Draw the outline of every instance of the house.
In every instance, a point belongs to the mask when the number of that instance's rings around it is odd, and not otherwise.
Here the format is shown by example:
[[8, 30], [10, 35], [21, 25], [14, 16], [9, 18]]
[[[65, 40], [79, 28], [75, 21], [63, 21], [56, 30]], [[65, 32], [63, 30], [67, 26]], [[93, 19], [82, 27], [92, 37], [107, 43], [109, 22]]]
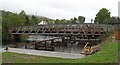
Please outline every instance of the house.
[[42, 20], [39, 24], [38, 22], [38, 25], [46, 25], [47, 23], [47, 22]]

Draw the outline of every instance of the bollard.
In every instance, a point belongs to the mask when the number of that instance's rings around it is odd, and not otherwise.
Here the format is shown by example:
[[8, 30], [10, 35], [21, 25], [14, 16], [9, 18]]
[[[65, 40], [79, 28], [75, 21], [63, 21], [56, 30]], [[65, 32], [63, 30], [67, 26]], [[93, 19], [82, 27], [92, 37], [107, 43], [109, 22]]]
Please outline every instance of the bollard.
[[9, 50], [7, 46], [6, 46], [4, 50], [8, 51]]

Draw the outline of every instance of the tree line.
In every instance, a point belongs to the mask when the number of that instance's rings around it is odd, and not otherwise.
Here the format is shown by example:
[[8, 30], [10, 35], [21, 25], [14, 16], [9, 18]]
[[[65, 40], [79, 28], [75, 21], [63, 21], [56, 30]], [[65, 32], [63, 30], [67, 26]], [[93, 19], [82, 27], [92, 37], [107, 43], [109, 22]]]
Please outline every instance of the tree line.
[[2, 13], [2, 17], [0, 18], [2, 21], [2, 38], [3, 42], [2, 40], [3, 44], [5, 42], [6, 44], [6, 41], [10, 42], [14, 37], [13, 38], [9, 32], [9, 28], [19, 26], [34, 26], [39, 24], [37, 23], [40, 23], [42, 21], [46, 21], [46, 23], [51, 24], [56, 23], [54, 24], [65, 23], [63, 24], [68, 23], [84, 23], [85, 19], [85, 17], [81, 16], [78, 17], [78, 19], [74, 17], [74, 19], [68, 20], [64, 19], [58, 20], [60, 19], [53, 20], [55, 19], [50, 19], [45, 17], [41, 18], [43, 17], [39, 17], [34, 15], [28, 15], [25, 13], [26, 12], [22, 10], [20, 13], [15, 13], [8, 11], [1, 11]]

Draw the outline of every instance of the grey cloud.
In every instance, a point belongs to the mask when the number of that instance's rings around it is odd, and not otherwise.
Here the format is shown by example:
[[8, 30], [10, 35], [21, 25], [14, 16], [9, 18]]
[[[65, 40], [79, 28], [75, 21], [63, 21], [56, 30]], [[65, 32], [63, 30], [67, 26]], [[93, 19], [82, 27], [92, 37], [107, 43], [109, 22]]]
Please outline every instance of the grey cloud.
[[50, 18], [57, 19], [55, 18], [64, 19], [62, 18], [68, 19], [79, 16], [80, 15], [85, 16], [87, 19], [87, 21], [90, 21], [90, 19], [94, 19], [94, 18], [96, 14], [99, 10], [100, 9], [104, 7], [109, 9], [111, 11], [112, 15], [117, 16], [118, 12], [118, 6], [117, 8], [118, 2], [120, 0], [103, 0], [105, 1], [101, 0], [0, 0], [0, 6], [3, 6], [1, 7], [0, 8], [1, 9], [12, 11], [15, 12], [21, 12], [19, 11], [24, 10], [28, 13], [26, 14], [34, 14], [34, 16], [37, 12], [37, 15], [46, 16]]

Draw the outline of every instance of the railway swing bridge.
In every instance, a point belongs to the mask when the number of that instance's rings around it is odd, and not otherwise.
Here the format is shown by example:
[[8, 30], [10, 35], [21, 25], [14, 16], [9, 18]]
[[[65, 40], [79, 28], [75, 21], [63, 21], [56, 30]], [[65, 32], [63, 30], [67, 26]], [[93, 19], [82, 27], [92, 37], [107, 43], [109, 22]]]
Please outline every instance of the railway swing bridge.
[[115, 28], [113, 25], [96, 24], [95, 24], [45, 24], [47, 25], [31, 26], [23, 26], [15, 27], [11, 27], [9, 31], [13, 36], [17, 36], [17, 37], [19, 36], [26, 35], [30, 36], [28, 35], [37, 35], [50, 36], [54, 36], [54, 38], [51, 38], [43, 40], [36, 39], [36, 42], [32, 42], [28, 44], [18, 44], [21, 45], [25, 46], [26, 49], [27, 47], [27, 45], [31, 44], [35, 46], [35, 49], [41, 49], [39, 48], [50, 50], [54, 50], [54, 47], [57, 46], [66, 46], [69, 44], [67, 43], [73, 44], [77, 42], [83, 44], [87, 43], [85, 42], [90, 42], [92, 44], [96, 44], [100, 43], [101, 39], [101, 37], [103, 37], [106, 33], [106, 31], [110, 31]]

